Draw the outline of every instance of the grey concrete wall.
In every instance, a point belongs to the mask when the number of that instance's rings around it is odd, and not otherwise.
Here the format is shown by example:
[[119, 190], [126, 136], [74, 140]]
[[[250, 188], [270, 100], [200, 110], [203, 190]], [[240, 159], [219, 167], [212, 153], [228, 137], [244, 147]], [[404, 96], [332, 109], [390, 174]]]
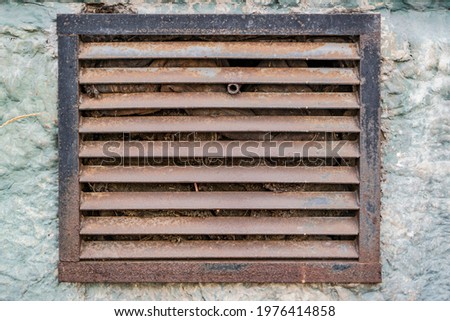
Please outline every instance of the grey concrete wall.
[[413, 300], [450, 299], [450, 26], [450, 1], [405, 0], [397, 1], [347, 0], [256, 0], [202, 1], [131, 1], [138, 13], [251, 13], [320, 12], [354, 10], [382, 12], [382, 109], [383, 144], [382, 223], [381, 229], [382, 243], [383, 283], [378, 285], [354, 285], [336, 286], [325, 284], [302, 285], [298, 284], [141, 284], [119, 285], [95, 284], [91, 285], [57, 284], [58, 238], [57, 197], [57, 112], [57, 57], [55, 27], [55, 14], [78, 12], [83, 4], [68, 1], [52, 2], [23, 1], [19, 3], [0, 1], [0, 125], [17, 116], [39, 113], [0, 127], [0, 300], [99, 300], [103, 299], [188, 300], [279, 300], [335, 299], [378, 300]]

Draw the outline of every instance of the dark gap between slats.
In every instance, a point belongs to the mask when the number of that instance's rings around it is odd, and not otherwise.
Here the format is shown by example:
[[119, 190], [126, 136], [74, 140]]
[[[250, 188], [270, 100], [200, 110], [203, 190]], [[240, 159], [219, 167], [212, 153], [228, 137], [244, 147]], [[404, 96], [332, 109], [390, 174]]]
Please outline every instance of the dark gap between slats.
[[[87, 258], [89, 259], [80, 259], [80, 262], [146, 262], [160, 262], [162, 261], [167, 262], [167, 259], [151, 258], [125, 258], [97, 259]], [[324, 262], [336, 262], [336, 258], [313, 258], [315, 259], [307, 258], [285, 258], [281, 257], [276, 259], [277, 262], [283, 262], [287, 263], [292, 262], [298, 263], [299, 262], [315, 263]], [[266, 262], [274, 259], [260, 258], [244, 258], [234, 259], [233, 257], [232, 262], [237, 264], [240, 262], [244, 263], [253, 262]], [[206, 258], [170, 258], [170, 262], [204, 262]], [[344, 262], [353, 263], [358, 262], [358, 258], [339, 258], [338, 261], [344, 263]], [[213, 258], [213, 262], [222, 262], [226, 263], [230, 262], [230, 258]], [[210, 261], [212, 260], [206, 259]]]
[[[80, 116], [85, 117], [117, 117], [140, 116], [151, 116], [155, 117], [162, 116], [175, 116], [214, 115], [220, 112], [221, 108], [213, 108], [209, 109], [205, 108], [185, 109], [159, 109], [161, 110], [138, 108], [134, 109], [130, 108], [125, 109], [95, 110], [80, 110]], [[357, 116], [359, 112], [357, 109], [312, 109], [300, 108], [296, 109], [280, 108], [240, 108], [226, 108], [230, 116], [234, 116], [231, 110], [242, 113], [242, 116], [322, 116], [326, 117], [335, 116]], [[236, 114], [236, 116], [240, 116], [240, 114]]]
[[225, 35], [218, 36], [198, 35], [181, 36], [161, 35], [105, 35], [99, 36], [85, 35], [81, 35], [79, 39], [83, 42], [140, 42], [153, 41], [204, 41], [208, 42], [215, 41], [274, 41], [297, 42], [319, 42], [356, 43], [360, 40], [358, 36], [328, 36], [324, 35], [318, 36], [307, 36], [303, 35], [293, 36], [247, 36]]
[[[140, 68], [153, 67], [152, 62], [163, 60], [163, 58], [151, 59], [142, 58], [138, 59], [135, 58], [131, 59], [120, 58], [122, 59], [92, 59], [80, 60], [80, 68], [113, 68], [117, 67], [134, 68]], [[216, 60], [218, 63], [217, 67], [259, 67], [263, 64], [262, 68], [270, 68], [271, 64], [276, 60], [272, 59], [218, 59], [214, 58], [202, 59], [182, 59], [170, 58], [165, 60], [173, 62], [173, 64], [181, 65], [187, 61], [198, 61], [198, 67], [203, 66], [208, 67], [212, 66], [201, 62], [208, 60]], [[278, 59], [278, 61], [287, 61], [287, 67], [320, 68], [353, 68], [358, 67], [358, 61], [352, 60], [312, 60], [298, 59], [294, 60], [282, 59]]]
[[[111, 93], [168, 92], [205, 92], [205, 87], [207, 92], [227, 92], [227, 84], [147, 84], [119, 84], [106, 84], [84, 85], [80, 85], [81, 93], [86, 94], [90, 97], [100, 99], [102, 94]], [[310, 85], [302, 84], [297, 85], [285, 84], [248, 84], [240, 86], [240, 92], [276, 92], [280, 93], [311, 92], [353, 92], [354, 90], [353, 85], [341, 85], [319, 84]], [[187, 88], [189, 85], [189, 90], [182, 90], [181, 88]]]
[[320, 241], [343, 240], [356, 240], [356, 236], [336, 235], [329, 236], [323, 235], [318, 236], [306, 235], [110, 235], [106, 236], [82, 236], [82, 241], [167, 241], [177, 243], [185, 241], [213, 240], [236, 241], [262, 241], [269, 240], [276, 241], [274, 240], [289, 241]]
[[278, 141], [328, 141], [332, 142], [341, 140], [356, 141], [359, 137], [359, 133], [334, 133], [312, 132], [305, 133], [281, 132], [263, 132], [259, 133], [251, 132], [235, 132], [231, 133], [217, 132], [187, 132], [169, 133], [95, 133], [81, 134], [81, 141], [162, 141], [166, 142], [189, 141]]
[[283, 192], [301, 192], [336, 191], [357, 191], [357, 185], [351, 184], [329, 184], [275, 183], [188, 183], [82, 183], [82, 192], [156, 192], [160, 191], [171, 192], [181, 191], [190, 192], [196, 192], [196, 188], [199, 192], [232, 191], [248, 192], [253, 191], [267, 191], [280, 193]]
[[248, 217], [355, 217], [359, 212], [355, 210], [275, 210], [263, 210], [259, 209], [259, 210], [182, 210], [119, 210], [87, 211], [82, 211], [83, 215], [87, 217], [91, 216], [106, 217], [174, 217], [233, 217], [237, 216]]
[[331, 166], [357, 166], [357, 160], [353, 158], [297, 158], [293, 159], [285, 158], [275, 158], [271, 159], [267, 158], [185, 158], [181, 157], [167, 158], [153, 158], [149, 157], [131, 158], [118, 158], [85, 158], [81, 159], [81, 165], [104, 166], [153, 166], [157, 167], [166, 166], [208, 166], [212, 167], [229, 166], [241, 166], [245, 167], [258, 166], [282, 166], [289, 167], [306, 166], [310, 167]]

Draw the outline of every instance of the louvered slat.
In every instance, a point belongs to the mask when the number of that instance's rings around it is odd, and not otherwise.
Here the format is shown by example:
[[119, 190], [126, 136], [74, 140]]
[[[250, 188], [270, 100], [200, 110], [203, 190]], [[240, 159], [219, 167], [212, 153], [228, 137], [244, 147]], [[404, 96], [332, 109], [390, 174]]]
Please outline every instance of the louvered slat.
[[312, 209], [338, 209], [355, 210], [359, 208], [355, 192], [285, 192], [281, 193], [265, 192], [128, 192], [100, 192], [96, 193], [82, 193], [80, 210], [139, 210], [162, 209]]
[[229, 157], [261, 157], [284, 158], [314, 157], [327, 158], [359, 158], [359, 149], [358, 142], [354, 141], [294, 141], [290, 142], [280, 141], [271, 141], [269, 146], [267, 142], [247, 141], [216, 141], [212, 142], [200, 141], [196, 142], [182, 141], [165, 142], [160, 141], [82, 141], [80, 147], [79, 157], [84, 158], [119, 157], [141, 158], [150, 157], [158, 158], [167, 157]]
[[356, 217], [241, 217], [231, 216], [233, 217], [84, 217], [81, 223], [80, 235], [150, 235], [154, 234], [163, 235], [358, 235], [358, 225]]
[[103, 117], [99, 118], [91, 117], [80, 117], [79, 133], [121, 133], [126, 132], [131, 133], [144, 132], [359, 132], [359, 125], [357, 117], [349, 116], [336, 116], [332, 117], [318, 116], [223, 116], [219, 117], [211, 116], [166, 116], [150, 117]]
[[154, 59], [159, 58], [168, 59], [172, 58], [179, 59], [201, 59], [205, 58], [224, 59], [311, 59], [328, 60], [349, 59], [358, 60], [359, 56], [356, 43], [310, 42], [216, 42], [212, 43], [208, 42], [115, 42], [113, 43], [82, 43], [79, 55], [79, 59]]
[[166, 241], [111, 241], [107, 242], [97, 241], [91, 242], [83, 242], [81, 248], [81, 259], [182, 259], [229, 258], [251, 258], [255, 259], [274, 258], [289, 258], [293, 259], [318, 258], [357, 258], [358, 255], [354, 241], [185, 241], [178, 243]]
[[359, 182], [356, 167], [326, 167], [322, 166], [312, 167], [272, 167], [268, 166], [248, 167], [209, 167], [205, 166], [201, 167], [179, 167], [173, 166], [169, 167], [165, 166], [161, 167], [126, 167], [120, 166], [116, 167], [100, 166], [85, 166], [81, 169], [80, 178], [80, 182], [94, 182], [145, 183], [181, 183], [192, 182], [203, 183], [207, 182], [212, 183], [265, 183], [269, 182], [286, 183], [311, 183], [334, 184], [358, 184]]
[[231, 95], [227, 93], [209, 92], [196, 92], [174, 93], [159, 92], [157, 93], [101, 94], [100, 98], [92, 98], [86, 95], [81, 98], [80, 110], [95, 110], [149, 108], [167, 109], [174, 108], [241, 108], [246, 109], [259, 108], [270, 109], [275, 108], [310, 109], [358, 109], [359, 105], [356, 95], [352, 93], [270, 93], [244, 92], [237, 95]]
[[213, 68], [187, 68], [169, 67], [167, 68], [82, 68], [80, 71], [80, 76], [79, 80], [81, 84], [114, 84], [161, 83], [165, 84], [186, 83], [194, 84], [205, 83], [233, 83], [248, 84], [252, 83], [263, 84], [324, 84], [357, 85], [359, 81], [356, 70], [349, 68], [254, 68], [250, 67], [244, 68], [235, 67]]

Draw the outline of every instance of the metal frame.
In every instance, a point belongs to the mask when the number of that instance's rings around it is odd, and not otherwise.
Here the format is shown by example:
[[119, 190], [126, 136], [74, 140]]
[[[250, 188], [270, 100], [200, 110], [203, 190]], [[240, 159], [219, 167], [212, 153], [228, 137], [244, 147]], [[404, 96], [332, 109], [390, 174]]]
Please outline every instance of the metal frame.
[[[379, 242], [380, 216], [380, 160], [379, 156], [380, 136], [379, 80], [380, 58], [380, 16], [376, 14], [306, 14], [284, 15], [145, 15], [123, 14], [81, 14], [77, 15], [57, 15], [57, 26], [59, 41], [59, 193], [60, 247], [59, 280], [67, 282], [291, 282], [374, 283], [381, 282], [381, 272]], [[78, 153], [79, 145], [78, 120], [79, 116], [78, 55], [79, 37], [83, 35], [273, 35], [277, 36], [302, 35], [349, 35], [360, 36], [360, 104], [360, 172], [359, 261], [303, 261], [299, 260], [267, 261], [244, 261], [232, 260], [224, 262], [214, 261], [112, 261], [108, 262], [94, 261], [80, 261], [80, 194]]]

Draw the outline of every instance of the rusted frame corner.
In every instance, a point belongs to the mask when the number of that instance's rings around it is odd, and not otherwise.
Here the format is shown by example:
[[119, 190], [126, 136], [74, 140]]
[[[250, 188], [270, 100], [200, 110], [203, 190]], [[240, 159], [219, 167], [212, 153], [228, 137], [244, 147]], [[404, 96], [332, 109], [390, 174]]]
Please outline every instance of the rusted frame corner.
[[[376, 14], [329, 14], [267, 15], [163, 15], [91, 14], [65, 15], [58, 15], [57, 24], [59, 39], [59, 103], [58, 107], [59, 125], [59, 177], [60, 195], [59, 199], [60, 247], [59, 280], [65, 282], [289, 282], [374, 283], [381, 282], [381, 273], [379, 241], [380, 219], [380, 162], [379, 155], [380, 133], [379, 86], [378, 79], [380, 64], [380, 16]], [[361, 208], [359, 218], [360, 229], [359, 242], [360, 261], [324, 261], [320, 262], [308, 261], [156, 261], [138, 262], [116, 261], [105, 262], [91, 261], [80, 261], [80, 223], [79, 200], [80, 195], [78, 153], [79, 145], [78, 122], [79, 118], [78, 111], [79, 92], [78, 83], [78, 48], [80, 35], [300, 35], [359, 35], [361, 56], [360, 67], [361, 84], [360, 89], [361, 110], [360, 115], [361, 136], [360, 143], [361, 160], [359, 168], [361, 180], [359, 197]]]

